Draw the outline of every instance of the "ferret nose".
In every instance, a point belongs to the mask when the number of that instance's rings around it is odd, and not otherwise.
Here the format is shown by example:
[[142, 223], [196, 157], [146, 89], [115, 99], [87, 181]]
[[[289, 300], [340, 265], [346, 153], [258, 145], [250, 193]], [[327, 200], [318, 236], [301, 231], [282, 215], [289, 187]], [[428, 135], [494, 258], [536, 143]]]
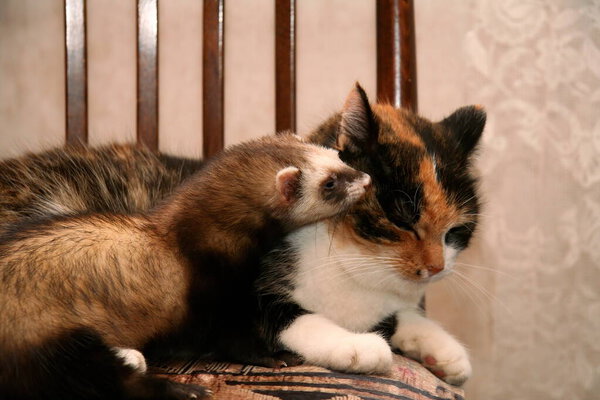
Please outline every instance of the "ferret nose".
[[370, 175], [366, 174], [363, 174], [361, 181], [362, 184], [364, 189], [367, 190], [371, 187], [372, 183]]
[[443, 271], [444, 267], [443, 265], [428, 265], [426, 268], [429, 274], [429, 276], [432, 276], [437, 274], [442, 271]]

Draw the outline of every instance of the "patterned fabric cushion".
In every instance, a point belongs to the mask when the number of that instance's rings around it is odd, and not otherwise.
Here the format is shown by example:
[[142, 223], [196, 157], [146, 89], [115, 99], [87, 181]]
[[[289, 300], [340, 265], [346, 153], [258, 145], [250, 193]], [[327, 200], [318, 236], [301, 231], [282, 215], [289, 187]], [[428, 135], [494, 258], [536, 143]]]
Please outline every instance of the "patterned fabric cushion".
[[208, 387], [213, 391], [215, 399], [236, 400], [392, 400], [440, 400], [444, 399], [463, 400], [464, 392], [460, 389], [444, 383], [416, 362], [395, 354], [393, 370], [389, 376], [382, 376], [347, 374], [335, 372], [319, 367], [304, 365], [279, 369], [272, 369], [234, 364], [193, 362], [188, 364], [172, 365], [160, 369], [162, 375], [179, 382], [196, 384]]

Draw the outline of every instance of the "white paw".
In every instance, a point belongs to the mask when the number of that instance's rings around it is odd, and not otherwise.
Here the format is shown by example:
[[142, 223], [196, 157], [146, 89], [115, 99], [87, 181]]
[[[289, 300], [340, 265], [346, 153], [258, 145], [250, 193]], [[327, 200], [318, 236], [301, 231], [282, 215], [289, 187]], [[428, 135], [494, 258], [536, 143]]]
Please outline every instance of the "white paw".
[[392, 363], [392, 351], [387, 342], [379, 335], [372, 333], [356, 334], [341, 327], [322, 315], [316, 314], [306, 314], [299, 317], [286, 329], [281, 332], [279, 339], [287, 348], [303, 357], [307, 363], [346, 372], [367, 373], [379, 373], [384, 374], [390, 372]]
[[392, 352], [390, 347], [384, 339], [377, 334], [370, 333], [366, 334], [352, 334], [341, 338], [331, 350], [330, 354], [325, 359], [326, 367], [346, 372], [367, 373], [379, 373], [383, 374], [387, 373], [391, 370], [392, 360]]
[[122, 359], [125, 364], [130, 366], [138, 372], [142, 374], [146, 372], [147, 368], [146, 360], [142, 353], [135, 349], [115, 347], [113, 349], [118, 357]]
[[436, 375], [448, 383], [459, 386], [463, 384], [470, 376], [472, 372], [471, 366], [467, 352], [463, 345], [437, 325], [425, 326], [400, 327], [391, 339], [394, 346], [399, 348], [406, 356], [421, 362]]

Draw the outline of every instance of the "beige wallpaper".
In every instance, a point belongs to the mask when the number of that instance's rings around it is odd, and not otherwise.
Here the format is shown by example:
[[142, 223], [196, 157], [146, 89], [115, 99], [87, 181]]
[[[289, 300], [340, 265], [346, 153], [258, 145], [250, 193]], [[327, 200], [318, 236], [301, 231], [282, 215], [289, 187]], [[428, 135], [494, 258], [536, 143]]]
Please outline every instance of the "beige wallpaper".
[[[113, 141], [133, 141], [136, 137], [136, 119], [135, 115], [136, 105], [136, 56], [135, 52], [136, 40], [136, 26], [130, 22], [135, 20], [135, 2], [116, 0], [87, 0], [88, 70], [88, 131], [90, 145], [97, 145]], [[52, 17], [61, 18], [62, 12]]]
[[61, 144], [64, 139], [65, 122], [64, 77], [64, 22], [62, 16], [62, 2], [58, 0], [48, 1], [26, 0], [0, 0], [0, 157], [19, 154], [25, 150], [31, 149], [35, 150]]
[[202, 153], [202, 15], [202, 3], [194, 0], [171, 0], [167, 2], [159, 0], [159, 149], [170, 153], [193, 157], [199, 157]]
[[[469, 346], [474, 365], [474, 376], [466, 386], [468, 399], [593, 399], [600, 389], [600, 249], [600, 122], [600, 4], [596, 1], [416, 0], [419, 108], [424, 115], [437, 120], [463, 104], [484, 104], [490, 115], [478, 164], [485, 202], [480, 231], [472, 247], [460, 257], [458, 273], [431, 288], [428, 294], [428, 312]], [[64, 130], [64, 62], [62, 0], [0, 0], [0, 158], [61, 143]], [[375, 2], [370, 0], [299, 0], [297, 13], [298, 129], [304, 133], [340, 106], [354, 81], [359, 79], [373, 99], [375, 90]], [[133, 1], [88, 0], [90, 142], [131, 141], [135, 136], [135, 10]], [[227, 1], [226, 13], [226, 140], [228, 144], [274, 130], [273, 46], [273, 11], [270, 0]], [[160, 148], [168, 152], [191, 156], [201, 155], [201, 36], [202, 6], [197, 0], [160, 1]]]

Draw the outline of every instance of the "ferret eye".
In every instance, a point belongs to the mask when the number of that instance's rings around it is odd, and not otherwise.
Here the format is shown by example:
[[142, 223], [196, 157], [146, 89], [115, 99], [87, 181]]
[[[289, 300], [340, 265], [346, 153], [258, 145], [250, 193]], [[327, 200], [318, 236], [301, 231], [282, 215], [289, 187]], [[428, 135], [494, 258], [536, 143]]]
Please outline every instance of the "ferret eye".
[[323, 185], [324, 189], [329, 190], [331, 190], [335, 188], [337, 183], [336, 179], [332, 177], [325, 181], [325, 182]]

